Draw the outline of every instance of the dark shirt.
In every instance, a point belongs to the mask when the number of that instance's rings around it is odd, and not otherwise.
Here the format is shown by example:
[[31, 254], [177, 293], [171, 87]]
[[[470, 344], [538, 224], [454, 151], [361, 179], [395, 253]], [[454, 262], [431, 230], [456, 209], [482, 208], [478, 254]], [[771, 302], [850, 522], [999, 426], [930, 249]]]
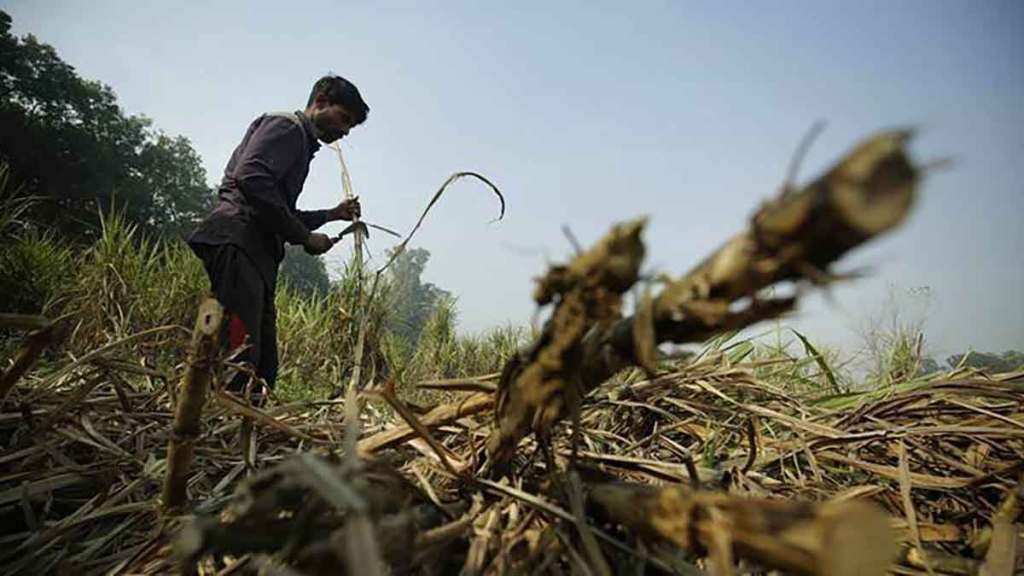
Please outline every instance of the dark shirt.
[[234, 151], [226, 167], [218, 192], [218, 204], [188, 239], [190, 245], [211, 245], [234, 244], [243, 250], [259, 271], [269, 290], [273, 291], [276, 284], [278, 266], [284, 255], [283, 243], [304, 244], [311, 232], [324, 224], [328, 218], [326, 210], [304, 211], [296, 209], [296, 202], [308, 173], [310, 161], [320, 146], [310, 121], [302, 112], [264, 114], [252, 122], [241, 142]]

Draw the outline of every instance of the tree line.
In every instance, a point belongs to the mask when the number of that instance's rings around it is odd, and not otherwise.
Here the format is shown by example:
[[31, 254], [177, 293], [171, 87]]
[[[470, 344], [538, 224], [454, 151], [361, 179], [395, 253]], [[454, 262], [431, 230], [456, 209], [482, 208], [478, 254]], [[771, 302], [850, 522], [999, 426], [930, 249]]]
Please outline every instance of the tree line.
[[81, 77], [72, 66], [60, 58], [55, 49], [30, 34], [20, 38], [11, 33], [12, 17], [0, 10], [0, 160], [10, 167], [14, 186], [38, 199], [31, 213], [33, 219], [59, 231], [67, 239], [87, 242], [96, 238], [100, 213], [117, 209], [146, 232], [162, 235], [181, 235], [212, 206], [213, 195], [199, 157], [186, 137], [169, 135], [155, 128], [148, 117], [124, 113], [111, 87]]

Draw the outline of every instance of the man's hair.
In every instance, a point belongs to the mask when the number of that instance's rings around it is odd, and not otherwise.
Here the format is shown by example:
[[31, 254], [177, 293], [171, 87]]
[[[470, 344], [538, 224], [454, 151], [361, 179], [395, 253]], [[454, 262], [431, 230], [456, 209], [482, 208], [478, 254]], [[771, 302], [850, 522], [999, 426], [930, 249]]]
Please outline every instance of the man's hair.
[[362, 98], [356, 86], [343, 77], [335, 75], [328, 75], [321, 78], [314, 84], [307, 103], [307, 107], [311, 106], [319, 95], [324, 95], [329, 103], [343, 106], [352, 116], [356, 124], [360, 124], [365, 121], [369, 111], [369, 107]]

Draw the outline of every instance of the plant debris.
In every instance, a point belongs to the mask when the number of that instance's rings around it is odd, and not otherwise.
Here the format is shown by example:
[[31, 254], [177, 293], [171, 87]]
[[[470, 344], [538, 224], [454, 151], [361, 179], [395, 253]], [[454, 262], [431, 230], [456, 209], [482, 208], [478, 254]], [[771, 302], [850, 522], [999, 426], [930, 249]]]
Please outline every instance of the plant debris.
[[[249, 469], [237, 444], [240, 419], [220, 400], [208, 405], [187, 488], [194, 517], [162, 517], [160, 497], [172, 420], [170, 388], [142, 391], [119, 369], [85, 365], [27, 406], [9, 402], [0, 414], [0, 509], [5, 573], [30, 574], [75, 570], [87, 573], [158, 574], [198, 565], [204, 573], [278, 565], [301, 574], [337, 573], [352, 564], [345, 535], [358, 524], [377, 544], [379, 559], [393, 573], [419, 574], [532, 572], [547, 573], [594, 564], [591, 545], [616, 574], [644, 567], [651, 573], [688, 574], [719, 557], [741, 562], [738, 574], [774, 567], [799, 573], [842, 574], [815, 563], [849, 559], [856, 542], [872, 544], [890, 528], [902, 544], [894, 572], [923, 575], [926, 561], [937, 573], [980, 574], [983, 566], [1007, 566], [1020, 531], [1020, 477], [1024, 469], [1024, 373], [987, 376], [966, 371], [893, 389], [806, 400], [791, 397], [754, 375], [767, 361], [734, 364], [721, 352], [652, 379], [604, 384], [581, 403], [579, 464], [581, 502], [574, 505], [566, 468], [571, 453], [570, 436], [554, 436], [551, 447], [555, 471], [543, 459], [519, 454], [508, 477], [495, 481], [474, 475], [474, 463], [483, 460], [493, 394], [459, 391], [456, 400], [417, 417], [421, 428], [450, 455], [453, 473], [436, 450], [407, 423], [391, 423], [378, 404], [365, 405], [357, 468], [334, 452], [345, 437], [342, 401], [253, 408], [259, 471]], [[900, 479], [905, 477], [917, 520], [914, 538]], [[97, 378], [88, 395], [68, 407], [66, 399]], [[881, 525], [878, 512], [861, 501], [869, 500], [889, 513]], [[900, 446], [904, 447], [906, 474], [901, 474]]]

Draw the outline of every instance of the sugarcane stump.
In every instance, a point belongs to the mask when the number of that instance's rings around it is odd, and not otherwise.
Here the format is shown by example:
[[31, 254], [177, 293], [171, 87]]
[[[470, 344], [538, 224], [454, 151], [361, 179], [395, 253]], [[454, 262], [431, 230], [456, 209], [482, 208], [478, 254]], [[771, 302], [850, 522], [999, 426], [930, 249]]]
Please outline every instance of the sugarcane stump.
[[200, 434], [200, 418], [216, 362], [223, 311], [221, 305], [214, 298], [207, 298], [201, 303], [192, 338], [188, 365], [179, 385], [178, 403], [175, 409], [171, 438], [168, 445], [166, 478], [162, 494], [162, 504], [165, 511], [177, 510], [183, 507], [187, 500], [186, 488], [189, 469], [193, 458], [194, 444]]

